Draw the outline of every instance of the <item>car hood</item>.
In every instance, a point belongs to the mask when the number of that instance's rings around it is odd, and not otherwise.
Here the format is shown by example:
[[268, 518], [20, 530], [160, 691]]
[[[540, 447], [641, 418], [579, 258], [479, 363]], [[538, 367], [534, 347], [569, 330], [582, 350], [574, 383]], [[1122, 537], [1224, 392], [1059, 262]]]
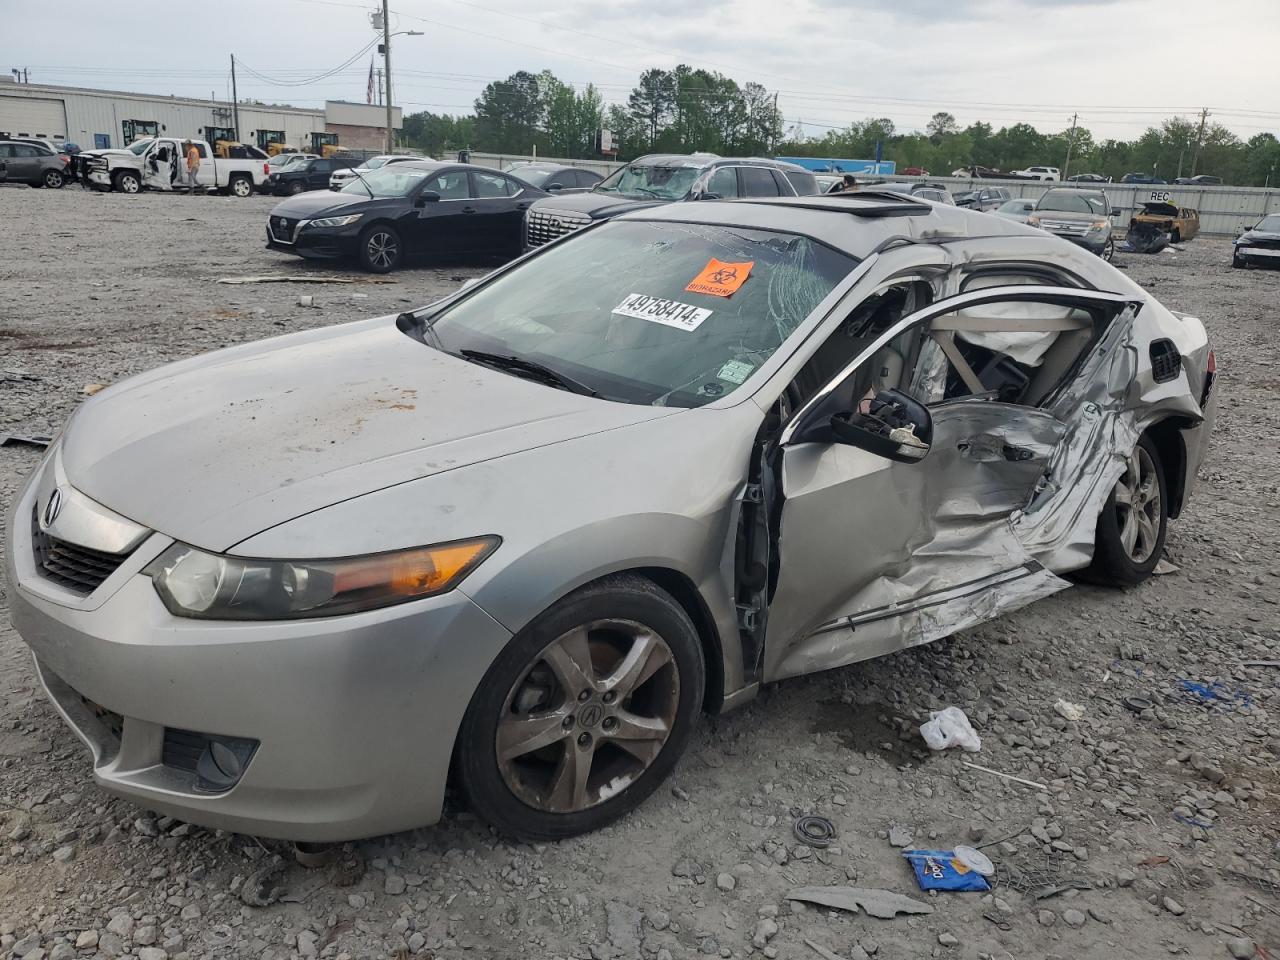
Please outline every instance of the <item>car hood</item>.
[[380, 318], [219, 351], [155, 370], [107, 389], [85, 403], [63, 434], [62, 459], [69, 482], [88, 496], [133, 521], [204, 549], [223, 551], [261, 531], [319, 509], [378, 490], [532, 449], [679, 413], [676, 409], [613, 403], [558, 390], [463, 361], [412, 340], [397, 330], [393, 318]]
[[136, 155], [126, 149], [116, 149], [105, 149], [85, 150], [76, 156], [91, 157], [127, 157], [137, 159], [141, 159]]
[[322, 215], [337, 214], [345, 209], [369, 203], [370, 197], [322, 190], [305, 193], [288, 199], [276, 205], [272, 210], [270, 216], [278, 216], [293, 219], [315, 219]]
[[1280, 232], [1272, 231], [1268, 231], [1250, 230], [1241, 235], [1240, 239], [1253, 240], [1280, 241]]
[[558, 193], [534, 204], [540, 212], [555, 213], [556, 211], [589, 215], [594, 219], [603, 219], [633, 210], [666, 204], [672, 201], [660, 200], [643, 200], [622, 196], [588, 191], [588, 192], [566, 195]]

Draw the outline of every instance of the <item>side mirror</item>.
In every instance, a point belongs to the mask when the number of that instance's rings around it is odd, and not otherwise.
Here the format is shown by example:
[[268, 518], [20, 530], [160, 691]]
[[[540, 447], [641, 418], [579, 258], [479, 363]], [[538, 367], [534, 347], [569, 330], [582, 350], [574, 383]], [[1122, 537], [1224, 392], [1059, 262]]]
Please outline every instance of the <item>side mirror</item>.
[[923, 459], [929, 451], [932, 438], [932, 419], [926, 407], [900, 391], [891, 389], [876, 394], [874, 398], [860, 404], [858, 410], [838, 412], [831, 417], [829, 423], [835, 442], [856, 447], [897, 462], [914, 463]]
[[564, 185], [559, 183], [553, 183], [546, 186], [546, 191], [553, 192], [560, 191], [564, 189]]
[[440, 194], [434, 191], [425, 190], [418, 195], [414, 202], [415, 208], [420, 208], [430, 203], [436, 203], [440, 202], [441, 198]]
[[708, 191], [703, 191], [697, 195], [694, 199], [701, 200], [719, 200], [724, 198], [720, 194]]

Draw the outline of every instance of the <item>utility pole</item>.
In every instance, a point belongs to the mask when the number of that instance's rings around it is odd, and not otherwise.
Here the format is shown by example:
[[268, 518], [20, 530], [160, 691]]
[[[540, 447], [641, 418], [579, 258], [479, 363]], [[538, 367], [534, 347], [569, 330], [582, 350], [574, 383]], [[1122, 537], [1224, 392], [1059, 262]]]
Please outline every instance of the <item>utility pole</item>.
[[231, 76], [232, 98], [233, 125], [235, 132], [236, 140], [241, 140], [241, 135], [239, 127], [238, 110], [238, 96], [236, 88], [235, 59], [233, 53], [231, 56]]
[[386, 131], [386, 153], [393, 153], [393, 115], [391, 81], [390, 52], [390, 29], [388, 0], [382, 0], [382, 15], [385, 81]]
[[1195, 176], [1202, 147], [1206, 122], [1209, 115], [1209, 111], [1207, 107], [1202, 110], [1197, 138], [1196, 147], [1192, 157], [1191, 176]]
[[1073, 114], [1072, 121], [1072, 125], [1068, 137], [1068, 141], [1066, 158], [1062, 172], [1062, 179], [1066, 180], [1068, 176], [1071, 157], [1073, 150], [1075, 133], [1077, 126], [1078, 114]]
[[24, 84], [29, 84], [29, 74], [27, 68], [23, 68], [23, 80]]
[[376, 88], [377, 104], [382, 106], [383, 100], [383, 68], [376, 68], [375, 72], [376, 76]]

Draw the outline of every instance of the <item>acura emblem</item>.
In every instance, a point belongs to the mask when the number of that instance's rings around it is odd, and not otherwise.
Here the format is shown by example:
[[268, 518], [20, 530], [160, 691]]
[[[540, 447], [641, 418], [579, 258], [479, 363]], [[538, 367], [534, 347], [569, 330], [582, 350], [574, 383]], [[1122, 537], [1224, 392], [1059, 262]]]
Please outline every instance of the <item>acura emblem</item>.
[[45, 508], [43, 517], [45, 526], [49, 526], [53, 524], [59, 514], [62, 504], [62, 496], [60, 488], [55, 488], [51, 494]]

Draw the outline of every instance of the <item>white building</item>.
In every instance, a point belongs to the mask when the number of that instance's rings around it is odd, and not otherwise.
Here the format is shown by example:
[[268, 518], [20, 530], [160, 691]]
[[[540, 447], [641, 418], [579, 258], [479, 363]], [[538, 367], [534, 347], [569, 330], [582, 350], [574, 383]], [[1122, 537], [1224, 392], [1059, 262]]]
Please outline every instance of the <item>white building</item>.
[[[27, 136], [74, 142], [84, 149], [121, 148], [141, 136], [166, 134], [212, 140], [230, 138], [235, 124], [231, 102], [60, 86], [15, 83], [0, 77], [0, 136]], [[323, 109], [239, 103], [239, 140], [264, 146], [269, 142], [285, 142], [303, 150], [312, 147], [312, 133], [338, 134], [339, 145], [360, 149], [381, 148], [385, 129], [385, 108], [330, 100]], [[395, 108], [392, 121], [397, 129], [401, 126], [401, 108]]]

